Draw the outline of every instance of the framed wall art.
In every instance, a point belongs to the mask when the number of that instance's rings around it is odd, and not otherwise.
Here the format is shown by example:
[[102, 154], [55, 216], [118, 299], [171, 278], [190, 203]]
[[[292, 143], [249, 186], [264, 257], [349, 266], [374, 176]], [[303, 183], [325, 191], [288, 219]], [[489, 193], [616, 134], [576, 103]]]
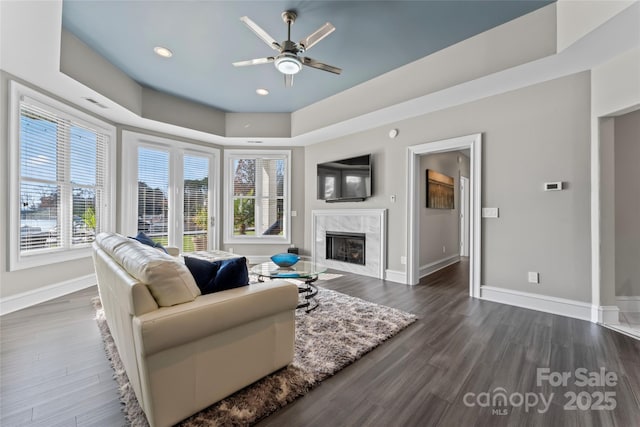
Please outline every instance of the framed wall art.
[[443, 209], [454, 209], [454, 178], [435, 171], [427, 169], [426, 172], [426, 208]]

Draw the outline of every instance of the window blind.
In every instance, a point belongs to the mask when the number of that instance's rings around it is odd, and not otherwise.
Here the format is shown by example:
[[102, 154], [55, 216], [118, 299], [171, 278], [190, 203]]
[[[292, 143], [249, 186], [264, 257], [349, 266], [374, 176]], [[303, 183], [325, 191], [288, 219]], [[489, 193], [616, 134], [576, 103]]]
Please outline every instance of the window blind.
[[20, 254], [26, 254], [48, 250], [70, 248], [86, 245], [93, 241], [97, 232], [102, 230], [107, 201], [109, 196], [106, 182], [107, 158], [109, 139], [107, 134], [81, 121], [24, 97], [20, 103], [19, 157], [20, 193]]
[[184, 232], [183, 245], [183, 252], [189, 252], [195, 250], [204, 250], [208, 248], [207, 233], [209, 228], [210, 216], [208, 207], [209, 203], [209, 157], [186, 154], [183, 159], [183, 172], [184, 176], [183, 189], [183, 205], [184, 221], [183, 228]]
[[169, 203], [168, 199], [169, 181], [169, 151], [140, 147], [138, 151], [138, 231], [142, 231], [149, 235], [153, 240], [164, 245], [168, 244], [168, 219]]

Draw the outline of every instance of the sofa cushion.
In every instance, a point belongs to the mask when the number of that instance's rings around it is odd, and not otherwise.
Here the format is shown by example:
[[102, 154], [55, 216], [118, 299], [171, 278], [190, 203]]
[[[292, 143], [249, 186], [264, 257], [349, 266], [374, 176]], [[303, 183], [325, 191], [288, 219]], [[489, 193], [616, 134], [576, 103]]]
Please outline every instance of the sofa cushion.
[[129, 237], [136, 240], [143, 244], [159, 249], [165, 252], [166, 253], [168, 253], [167, 249], [161, 244], [152, 240], [149, 236], [147, 236], [144, 232], [140, 231], [135, 237]]
[[209, 261], [191, 257], [184, 257], [186, 266], [187, 266], [194, 278], [196, 283], [203, 295], [244, 286], [249, 284], [248, 272], [246, 258], [242, 257], [215, 261]]
[[144, 245], [133, 239], [129, 239], [123, 236], [112, 233], [101, 233], [96, 240], [99, 246], [107, 253], [132, 276], [141, 282], [145, 283], [159, 306], [170, 306], [192, 301], [201, 293], [192, 275], [184, 264], [171, 256], [152, 247]]

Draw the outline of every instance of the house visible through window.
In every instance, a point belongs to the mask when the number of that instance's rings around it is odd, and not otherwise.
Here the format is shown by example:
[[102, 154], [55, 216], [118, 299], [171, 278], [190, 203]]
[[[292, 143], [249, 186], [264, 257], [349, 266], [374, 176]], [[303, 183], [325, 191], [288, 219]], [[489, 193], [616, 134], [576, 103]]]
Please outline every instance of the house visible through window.
[[226, 241], [288, 241], [289, 203], [289, 155], [289, 151], [259, 152], [254, 152], [242, 150], [233, 150], [226, 153], [227, 181], [227, 219]]
[[[18, 97], [16, 121], [11, 139], [13, 158], [17, 164], [12, 165], [15, 181], [12, 198], [13, 220], [12, 233], [16, 233], [12, 241], [16, 243], [11, 249], [13, 268], [17, 266], [24, 257], [61, 252], [86, 247], [94, 240], [97, 233], [107, 229], [110, 186], [107, 182], [107, 171], [109, 163], [109, 144], [112, 136], [110, 132], [44, 102], [56, 103], [42, 96], [45, 102], [23, 95]], [[48, 263], [38, 261], [38, 265]]]

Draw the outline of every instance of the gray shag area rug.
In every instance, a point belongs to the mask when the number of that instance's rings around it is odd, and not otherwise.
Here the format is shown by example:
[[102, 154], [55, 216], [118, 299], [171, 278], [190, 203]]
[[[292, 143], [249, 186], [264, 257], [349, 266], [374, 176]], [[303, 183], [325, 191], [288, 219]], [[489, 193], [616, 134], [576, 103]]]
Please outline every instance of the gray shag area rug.
[[[178, 426], [187, 427], [220, 426], [241, 426], [252, 425], [306, 393], [323, 380], [352, 363], [415, 321], [415, 315], [369, 302], [334, 291], [319, 288], [318, 301], [320, 307], [309, 313], [297, 309], [296, 321], [295, 356], [292, 364], [252, 384], [181, 422]], [[104, 316], [100, 301], [97, 296], [93, 301], [96, 311], [96, 320], [102, 335], [107, 355], [115, 371], [114, 376], [120, 387], [120, 399], [124, 405], [123, 410], [131, 426], [149, 426], [140, 407], [125, 372]]]

